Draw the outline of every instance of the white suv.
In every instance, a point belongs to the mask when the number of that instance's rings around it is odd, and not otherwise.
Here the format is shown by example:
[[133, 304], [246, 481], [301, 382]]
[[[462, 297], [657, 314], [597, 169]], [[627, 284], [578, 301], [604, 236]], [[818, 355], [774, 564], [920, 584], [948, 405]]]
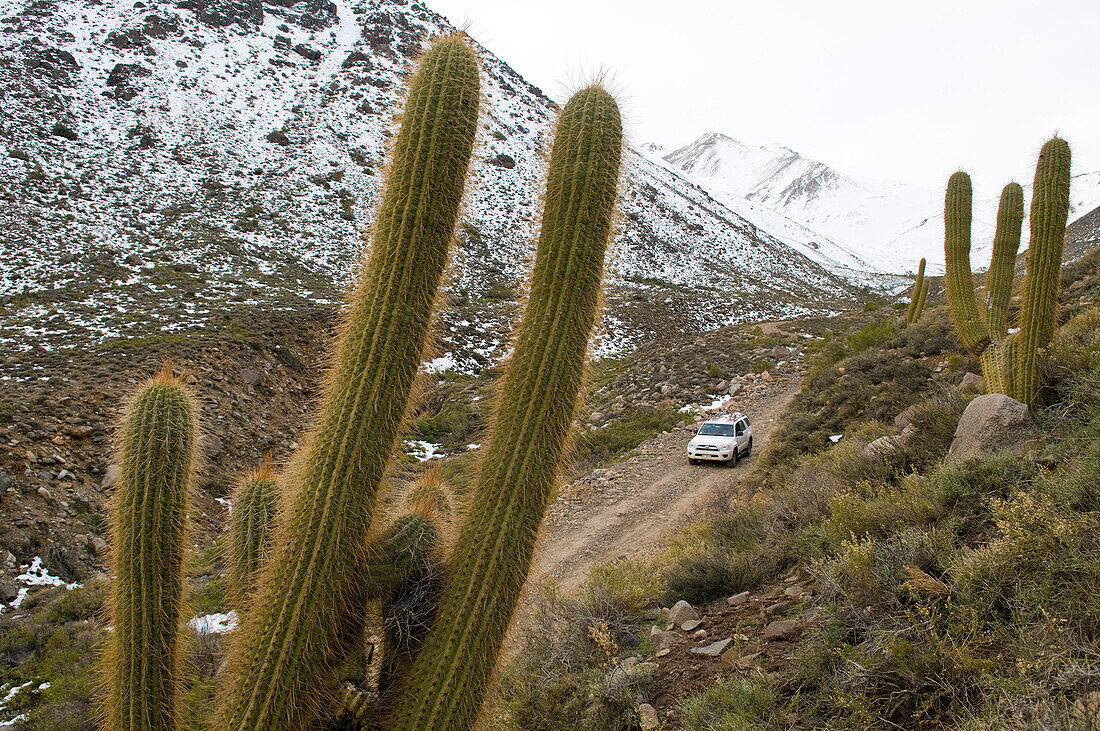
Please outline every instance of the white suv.
[[690, 440], [687, 450], [690, 464], [696, 464], [702, 460], [724, 462], [731, 467], [735, 466], [740, 458], [747, 457], [751, 454], [753, 442], [751, 425], [748, 418], [739, 411], [712, 417], [699, 426], [694, 437]]

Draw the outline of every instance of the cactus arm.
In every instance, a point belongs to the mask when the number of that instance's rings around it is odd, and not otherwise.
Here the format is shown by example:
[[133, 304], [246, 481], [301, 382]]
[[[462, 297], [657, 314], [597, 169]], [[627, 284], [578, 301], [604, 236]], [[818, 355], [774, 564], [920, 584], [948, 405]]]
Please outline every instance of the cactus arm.
[[976, 356], [981, 354], [989, 342], [976, 302], [973, 278], [970, 263], [972, 209], [972, 190], [970, 178], [965, 172], [960, 171], [953, 174], [949, 180], [945, 200], [945, 243], [946, 287], [952, 319], [959, 340], [963, 347]]
[[348, 310], [316, 428], [287, 501], [287, 516], [279, 522], [255, 602], [243, 619], [230, 653], [230, 671], [219, 702], [218, 727], [230, 731], [309, 728], [332, 704], [332, 671], [352, 632], [346, 625], [363, 621], [356, 583], [368, 561], [367, 537], [381, 480], [393, 451], [427, 337], [432, 310], [452, 241], [477, 128], [480, 75], [476, 55], [464, 40], [454, 36], [433, 43], [414, 74], [376, 222], [372, 230], [372, 246]]
[[596, 317], [604, 256], [610, 233], [621, 155], [621, 121], [615, 100], [603, 89], [591, 87], [577, 92], [563, 110], [557, 126], [547, 178], [546, 200], [528, 304], [518, 331], [514, 355], [508, 364], [489, 440], [481, 455], [471, 507], [460, 533], [438, 613], [396, 704], [392, 731], [467, 730], [475, 723], [532, 559], [537, 534], [557, 472], [563, 460], [581, 386], [587, 342]]
[[1034, 180], [1030, 219], [1031, 240], [1027, 254], [1027, 269], [1019, 319], [1020, 330], [1016, 346], [1014, 398], [1030, 405], [1036, 405], [1039, 399], [1041, 351], [1050, 343], [1056, 328], [1061, 269], [1069, 202], [1071, 153], [1068, 142], [1055, 136], [1044, 145], [1039, 156]]
[[907, 309], [906, 322], [910, 325], [919, 318], [918, 308], [920, 295], [924, 284], [926, 265], [926, 258], [920, 260], [918, 271], [910, 297], [910, 302]]
[[987, 334], [993, 340], [1003, 339], [1007, 332], [1007, 314], [1012, 291], [1024, 212], [1023, 205], [1023, 188], [1014, 182], [1005, 186], [1001, 195], [998, 211], [991, 263], [987, 275]]
[[108, 686], [103, 727], [107, 731], [170, 730], [179, 728], [179, 624], [184, 596], [183, 564], [186, 547], [188, 493], [197, 466], [197, 411], [193, 398], [167, 369], [143, 386], [127, 411], [120, 437], [121, 477], [116, 491], [112, 530], [114, 580], [109, 605], [114, 632], [109, 636], [103, 671]]

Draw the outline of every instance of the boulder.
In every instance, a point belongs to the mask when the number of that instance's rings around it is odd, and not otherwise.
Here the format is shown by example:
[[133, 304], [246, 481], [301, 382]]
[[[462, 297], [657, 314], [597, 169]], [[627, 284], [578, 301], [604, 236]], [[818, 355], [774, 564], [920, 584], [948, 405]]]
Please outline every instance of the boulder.
[[984, 378], [981, 376], [972, 372], [967, 372], [960, 383], [958, 389], [963, 392], [972, 391], [980, 393], [984, 393], [986, 389]]
[[916, 403], [903, 411], [894, 418], [894, 426], [899, 432], [903, 430], [912, 423], [912, 418], [917, 406]]
[[738, 606], [749, 601], [750, 593], [749, 591], [744, 591], [729, 597], [725, 602], [730, 606]]
[[867, 444], [862, 453], [863, 457], [870, 460], [887, 460], [903, 448], [903, 438], [899, 435], [881, 437]]
[[709, 644], [705, 646], [692, 648], [689, 652], [692, 654], [702, 655], [712, 657], [717, 657], [723, 653], [728, 645], [732, 642], [732, 638], [725, 638]]
[[1022, 453], [1027, 443], [1039, 434], [1026, 405], [1002, 394], [987, 394], [976, 398], [968, 405], [959, 421], [947, 458], [949, 462], [963, 461], [986, 454], [1001, 452]]
[[639, 718], [639, 727], [644, 731], [654, 731], [659, 728], [660, 724], [656, 709], [651, 705], [646, 702], [638, 706], [637, 711]]

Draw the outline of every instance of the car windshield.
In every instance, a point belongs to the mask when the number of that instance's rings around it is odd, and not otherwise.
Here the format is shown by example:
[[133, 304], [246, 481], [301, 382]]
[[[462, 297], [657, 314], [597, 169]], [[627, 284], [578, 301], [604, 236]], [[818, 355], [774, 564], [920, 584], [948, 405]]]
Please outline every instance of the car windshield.
[[730, 437], [734, 436], [734, 424], [702, 424], [697, 433], [702, 436], [715, 436]]

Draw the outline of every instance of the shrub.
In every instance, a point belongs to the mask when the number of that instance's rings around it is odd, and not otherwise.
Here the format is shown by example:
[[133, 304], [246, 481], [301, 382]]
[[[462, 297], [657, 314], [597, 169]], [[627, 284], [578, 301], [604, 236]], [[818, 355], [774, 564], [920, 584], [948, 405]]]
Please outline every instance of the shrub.
[[746, 678], [724, 677], [712, 687], [701, 693], [685, 699], [679, 706], [682, 726], [685, 731], [747, 731], [772, 728], [788, 728], [783, 715], [777, 711], [778, 694], [763, 674], [756, 674]]

